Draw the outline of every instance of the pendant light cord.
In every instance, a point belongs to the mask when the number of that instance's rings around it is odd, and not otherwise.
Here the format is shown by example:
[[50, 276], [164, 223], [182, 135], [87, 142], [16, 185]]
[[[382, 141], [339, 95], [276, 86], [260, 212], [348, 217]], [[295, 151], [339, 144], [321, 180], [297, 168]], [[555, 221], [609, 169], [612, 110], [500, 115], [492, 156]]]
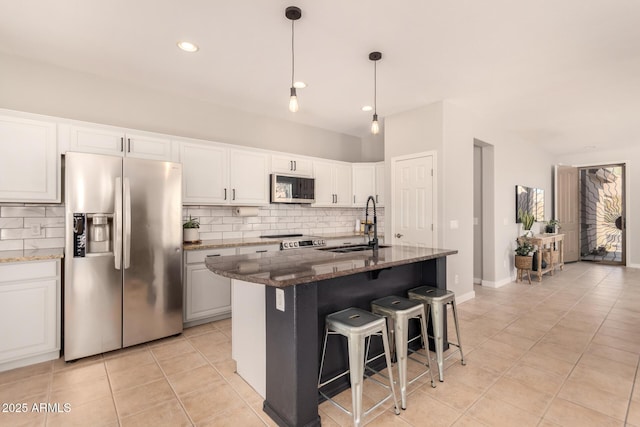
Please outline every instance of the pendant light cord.
[[377, 114], [377, 61], [374, 61], [374, 114]]
[[295, 64], [295, 60], [294, 39], [294, 20], [291, 21], [292, 26], [292, 30], [291, 32], [292, 36], [291, 43], [292, 65], [292, 70], [291, 87], [294, 87], [294, 82]]

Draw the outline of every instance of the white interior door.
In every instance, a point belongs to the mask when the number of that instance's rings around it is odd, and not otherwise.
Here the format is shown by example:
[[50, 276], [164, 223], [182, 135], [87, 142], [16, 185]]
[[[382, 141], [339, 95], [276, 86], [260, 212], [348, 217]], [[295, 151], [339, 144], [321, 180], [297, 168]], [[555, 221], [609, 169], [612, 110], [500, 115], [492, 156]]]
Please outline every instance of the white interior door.
[[434, 229], [434, 180], [433, 176], [434, 158], [433, 154], [419, 154], [414, 157], [397, 158], [392, 160], [394, 173], [393, 180], [393, 244], [417, 244], [435, 248]]

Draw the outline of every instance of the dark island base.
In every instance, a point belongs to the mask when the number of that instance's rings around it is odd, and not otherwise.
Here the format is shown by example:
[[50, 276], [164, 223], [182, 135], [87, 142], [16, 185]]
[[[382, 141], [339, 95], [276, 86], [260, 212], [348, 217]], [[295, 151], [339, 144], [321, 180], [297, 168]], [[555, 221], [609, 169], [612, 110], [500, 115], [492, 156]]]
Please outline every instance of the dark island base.
[[[285, 312], [276, 309], [276, 287], [266, 287], [266, 396], [263, 409], [279, 426], [319, 426], [318, 404], [319, 396], [317, 389], [319, 367], [324, 331], [324, 319], [326, 315], [349, 307], [358, 307], [370, 311], [371, 300], [390, 295], [406, 296], [408, 290], [419, 286], [428, 285], [446, 289], [446, 257], [434, 259], [371, 272], [367, 272], [283, 288], [285, 299]], [[347, 368], [347, 352], [344, 340], [332, 337], [328, 345], [324, 372], [327, 377]], [[344, 377], [342, 382], [336, 381], [327, 393], [335, 394], [349, 387], [348, 378]], [[371, 352], [380, 352], [382, 347], [378, 340], [373, 340]], [[380, 368], [385, 367], [382, 360]]]

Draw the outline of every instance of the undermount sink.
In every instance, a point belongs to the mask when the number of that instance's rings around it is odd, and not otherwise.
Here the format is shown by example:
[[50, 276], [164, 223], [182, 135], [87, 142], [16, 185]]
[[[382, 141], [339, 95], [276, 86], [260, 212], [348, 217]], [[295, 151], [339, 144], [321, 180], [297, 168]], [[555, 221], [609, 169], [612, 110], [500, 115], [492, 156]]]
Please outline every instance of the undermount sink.
[[[364, 251], [373, 249], [373, 247], [366, 244], [362, 244], [358, 245], [350, 245], [335, 247], [322, 248], [318, 249], [321, 250], [336, 253], [346, 253]], [[384, 248], [389, 247], [386, 245], [379, 245], [379, 248]]]

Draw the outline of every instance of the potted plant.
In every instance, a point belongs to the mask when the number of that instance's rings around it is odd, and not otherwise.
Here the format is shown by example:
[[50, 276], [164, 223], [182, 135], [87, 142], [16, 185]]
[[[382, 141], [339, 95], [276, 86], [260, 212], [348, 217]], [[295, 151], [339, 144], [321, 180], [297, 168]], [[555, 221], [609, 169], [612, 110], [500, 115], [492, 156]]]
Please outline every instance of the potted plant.
[[531, 283], [530, 276], [530, 272], [533, 267], [533, 257], [534, 247], [527, 235], [516, 238], [517, 245], [515, 252], [515, 266], [517, 269], [517, 279], [522, 280], [523, 271], [526, 272], [529, 279], [529, 283]]
[[523, 228], [525, 231], [524, 236], [532, 235], [534, 234], [530, 231], [535, 221], [535, 217], [534, 217], [533, 213], [525, 211], [519, 209], [518, 213], [518, 217], [523, 226]]
[[558, 220], [554, 219], [547, 221], [545, 227], [545, 231], [546, 233], [555, 234], [560, 227], [560, 224]]
[[192, 218], [190, 215], [188, 220], [183, 223], [183, 242], [199, 242], [199, 230], [200, 224], [197, 218]]

